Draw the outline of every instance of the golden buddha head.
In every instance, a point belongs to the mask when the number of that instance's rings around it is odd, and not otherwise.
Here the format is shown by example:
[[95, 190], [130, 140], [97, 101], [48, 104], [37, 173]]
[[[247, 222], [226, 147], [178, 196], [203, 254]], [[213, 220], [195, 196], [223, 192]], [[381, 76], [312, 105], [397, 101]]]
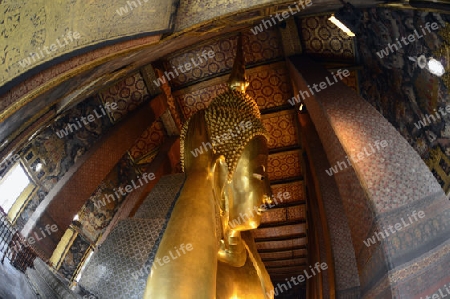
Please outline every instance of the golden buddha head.
[[[212, 176], [214, 193], [223, 217], [228, 219], [227, 223], [232, 224], [232, 229], [237, 231], [254, 229], [260, 224], [261, 216], [261, 207], [270, 197], [270, 188], [266, 172], [267, 168], [268, 150], [267, 143], [268, 135], [262, 123], [258, 107], [254, 100], [240, 91], [231, 89], [213, 100], [207, 109], [197, 112], [183, 127], [180, 138], [181, 146], [182, 167], [188, 176], [190, 171], [199, 170], [204, 167], [208, 168]], [[194, 157], [194, 149], [202, 147], [207, 151]]]

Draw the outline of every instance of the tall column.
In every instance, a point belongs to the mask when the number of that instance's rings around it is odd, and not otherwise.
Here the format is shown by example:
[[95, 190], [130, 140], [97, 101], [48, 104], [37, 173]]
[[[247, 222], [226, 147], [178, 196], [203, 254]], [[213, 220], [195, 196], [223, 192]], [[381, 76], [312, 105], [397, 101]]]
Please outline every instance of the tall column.
[[[450, 275], [447, 268], [450, 263], [450, 204], [440, 186], [418, 154], [384, 117], [351, 89], [342, 83], [320, 65], [305, 57], [291, 57], [289, 63], [290, 74], [296, 89], [304, 94], [304, 102], [309, 112], [323, 145], [330, 164], [335, 167], [336, 173], [330, 173], [336, 181], [350, 228], [360, 276], [362, 298], [412, 298], [419, 295], [431, 295], [450, 281]], [[372, 238], [373, 243], [368, 243], [368, 238]]]
[[[312, 177], [308, 184], [309, 190], [316, 191], [312, 201], [316, 202], [316, 206], [320, 206], [319, 212], [314, 212], [314, 206], [309, 206], [309, 211], [314, 214], [313, 218], [321, 222], [323, 227], [328, 230], [326, 238], [330, 239], [326, 245], [327, 252], [330, 256], [327, 261], [328, 267], [328, 272], [332, 272], [330, 276], [336, 283], [330, 283], [330, 293], [329, 298], [343, 298], [352, 299], [360, 298], [360, 285], [358, 271], [356, 264], [356, 259], [346, 214], [339, 193], [338, 188], [334, 179], [326, 174], [326, 170], [330, 167], [318, 135], [310, 118], [307, 113], [299, 113], [298, 117], [301, 129], [302, 144], [307, 154], [307, 163], [305, 171], [308, 171], [308, 178]], [[309, 196], [313, 196], [310, 191]]]

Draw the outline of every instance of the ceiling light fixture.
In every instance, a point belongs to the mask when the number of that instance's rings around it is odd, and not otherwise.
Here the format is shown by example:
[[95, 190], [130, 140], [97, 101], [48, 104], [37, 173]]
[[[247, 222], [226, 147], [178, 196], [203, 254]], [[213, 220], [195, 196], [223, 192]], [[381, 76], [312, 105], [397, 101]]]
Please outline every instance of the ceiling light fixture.
[[432, 57], [426, 58], [426, 56], [425, 55], [421, 55], [418, 57], [412, 57], [410, 56], [408, 57], [410, 61], [416, 62], [417, 66], [421, 69], [425, 69], [427, 70], [431, 73], [439, 77], [440, 77], [445, 73], [445, 69], [441, 62]]
[[441, 77], [445, 72], [445, 70], [441, 62], [433, 58], [430, 58], [427, 65], [428, 66], [428, 70], [433, 74], [439, 77]]
[[349, 36], [352, 37], [356, 36], [355, 35], [351, 30], [335, 17], [333, 13], [328, 19], [330, 21], [338, 27]]

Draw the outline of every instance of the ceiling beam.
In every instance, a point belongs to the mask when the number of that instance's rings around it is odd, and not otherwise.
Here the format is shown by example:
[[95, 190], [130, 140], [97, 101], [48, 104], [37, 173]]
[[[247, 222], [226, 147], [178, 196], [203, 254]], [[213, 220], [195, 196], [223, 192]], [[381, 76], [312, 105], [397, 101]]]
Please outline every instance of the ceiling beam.
[[302, 238], [306, 238], [306, 234], [304, 233], [299, 233], [297, 234], [281, 236], [270, 237], [260, 238], [255, 238], [255, 242], [264, 242], [277, 241], [281, 241], [293, 239]]
[[289, 265], [288, 267], [286, 266], [266, 266], [266, 269], [282, 269], [290, 267], [306, 267], [307, 265], [307, 263], [297, 263], [295, 264]]
[[294, 182], [302, 182], [304, 181], [304, 177], [302, 176], [294, 176], [296, 177], [292, 177], [278, 180], [271, 180], [270, 183], [271, 185], [282, 184], [286, 184]]
[[298, 201], [283, 203], [278, 204], [274, 207], [268, 209], [267, 212], [271, 211], [272, 210], [287, 208], [292, 207], [303, 205], [306, 205], [306, 201], [304, 200], [298, 200]]
[[290, 251], [302, 249], [307, 249], [306, 245], [300, 245], [298, 246], [286, 247], [282, 248], [270, 249], [258, 249], [258, 252], [261, 253], [273, 253], [286, 251]]
[[282, 147], [271, 149], [269, 151], [269, 155], [278, 153], [282, 152], [286, 152], [296, 150], [300, 150], [302, 149], [301, 146], [297, 145], [292, 145], [290, 146]]
[[294, 255], [290, 257], [280, 258], [262, 258], [263, 263], [264, 262], [279, 261], [295, 259], [300, 258], [307, 258], [307, 255]]
[[289, 104], [284, 104], [286, 105], [271, 107], [272, 108], [261, 109], [260, 111], [261, 115], [265, 115], [275, 113], [282, 111], [294, 109], [292, 108], [294, 107]]
[[306, 223], [306, 220], [298, 219], [294, 219], [296, 220], [291, 220], [279, 222], [269, 223], [264, 223], [259, 226], [258, 229], [270, 228], [275, 227], [279, 227], [287, 225], [291, 225], [302, 224]]

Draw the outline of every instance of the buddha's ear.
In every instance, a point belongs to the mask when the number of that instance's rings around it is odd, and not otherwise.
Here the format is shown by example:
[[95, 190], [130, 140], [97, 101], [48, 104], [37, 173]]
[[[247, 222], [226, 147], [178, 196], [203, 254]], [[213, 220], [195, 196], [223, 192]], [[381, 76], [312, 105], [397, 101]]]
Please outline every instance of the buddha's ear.
[[[229, 173], [227, 164], [223, 155], [219, 155], [221, 156], [214, 156], [214, 162], [212, 170], [213, 176], [213, 186], [216, 199], [220, 199], [220, 200], [224, 199], [224, 191], [227, 183], [228, 173]], [[221, 207], [223, 210], [223, 204], [225, 203], [221, 203]]]

